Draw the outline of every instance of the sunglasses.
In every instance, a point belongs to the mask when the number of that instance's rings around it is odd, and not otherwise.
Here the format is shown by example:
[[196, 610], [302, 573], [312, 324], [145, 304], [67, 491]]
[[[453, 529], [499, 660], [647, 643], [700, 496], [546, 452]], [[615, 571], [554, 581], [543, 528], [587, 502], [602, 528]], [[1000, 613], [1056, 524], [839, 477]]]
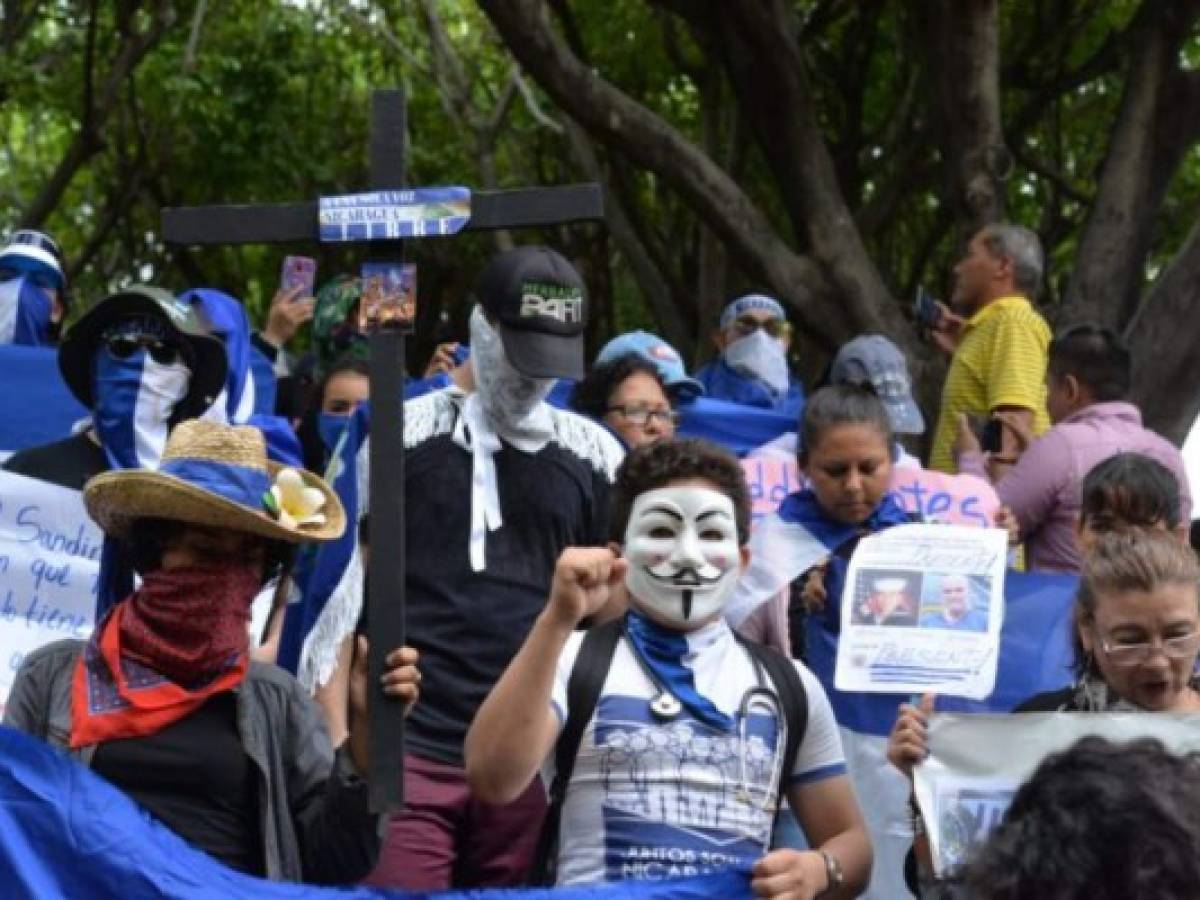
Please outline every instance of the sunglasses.
[[741, 316], [734, 319], [733, 325], [735, 330], [742, 336], [748, 336], [761, 327], [771, 338], [782, 338], [791, 334], [791, 324], [784, 320], [776, 318], [761, 321], [751, 316]]
[[160, 365], [171, 365], [181, 360], [182, 353], [179, 347], [149, 335], [117, 334], [106, 338], [105, 345], [110, 355], [117, 359], [128, 359], [141, 349], [145, 349], [153, 360]]

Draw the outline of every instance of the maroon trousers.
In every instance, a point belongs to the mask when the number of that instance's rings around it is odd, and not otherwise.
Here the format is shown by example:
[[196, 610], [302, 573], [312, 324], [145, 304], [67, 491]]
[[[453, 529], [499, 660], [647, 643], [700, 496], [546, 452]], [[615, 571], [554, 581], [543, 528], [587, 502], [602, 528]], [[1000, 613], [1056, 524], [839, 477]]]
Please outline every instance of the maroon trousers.
[[460, 888], [517, 886], [524, 883], [534, 855], [547, 804], [546, 791], [538, 777], [515, 802], [499, 807], [473, 798], [461, 768], [409, 755], [405, 757], [405, 810], [390, 819], [378, 865], [363, 883], [374, 886], [426, 891]]

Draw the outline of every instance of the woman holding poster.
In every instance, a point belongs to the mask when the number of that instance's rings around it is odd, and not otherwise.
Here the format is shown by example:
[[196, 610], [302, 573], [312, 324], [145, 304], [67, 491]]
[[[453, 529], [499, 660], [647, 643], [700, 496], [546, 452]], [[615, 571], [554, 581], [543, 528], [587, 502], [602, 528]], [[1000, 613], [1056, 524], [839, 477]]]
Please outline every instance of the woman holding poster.
[[[828, 694], [838, 722], [848, 766], [858, 794], [872, 799], [863, 807], [875, 852], [876, 865], [867, 896], [891, 899], [903, 895], [903, 885], [896, 873], [908, 847], [905, 780], [886, 763], [883, 742], [894, 719], [901, 696], [838, 691], [833, 683], [841, 625], [841, 603], [850, 558], [862, 537], [915, 520], [889, 493], [895, 452], [891, 421], [882, 402], [870, 388], [844, 384], [825, 387], [810, 397], [801, 422], [799, 465], [808, 479], [808, 488], [785, 497], [776, 513], [757, 525], [751, 539], [751, 566], [740, 582], [733, 602], [745, 610], [759, 608], [749, 617], [726, 614], [745, 636], [779, 646], [807, 663]], [[903, 607], [909, 625], [916, 625], [916, 594], [903, 601], [903, 588], [881, 583], [878, 612], [888, 617]], [[799, 836], [780, 835], [782, 842]]]
[[[1084, 562], [1074, 613], [1075, 627], [1076, 679], [1072, 687], [1033, 696], [1016, 707], [1013, 712], [1127, 712], [1132, 711], [1200, 713], [1200, 684], [1195, 673], [1200, 649], [1200, 569], [1192, 549], [1164, 530], [1141, 528], [1099, 535]], [[905, 703], [889, 737], [888, 759], [911, 780], [913, 768], [927, 756], [926, 727], [933, 705], [933, 695], [925, 695], [919, 708]], [[930, 870], [929, 847], [923, 839], [914, 845], [926, 873]], [[915, 870], [908, 873], [909, 886], [915, 888]], [[918, 832], [923, 831], [919, 817], [914, 816]]]

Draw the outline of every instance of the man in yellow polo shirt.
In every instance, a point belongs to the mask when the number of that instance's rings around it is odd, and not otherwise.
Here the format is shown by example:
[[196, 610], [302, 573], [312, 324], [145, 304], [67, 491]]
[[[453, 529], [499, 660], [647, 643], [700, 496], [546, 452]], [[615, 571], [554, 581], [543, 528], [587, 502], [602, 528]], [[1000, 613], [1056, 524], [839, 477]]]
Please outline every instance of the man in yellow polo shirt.
[[[1036, 434], [1050, 427], [1045, 404], [1045, 377], [1051, 333], [1046, 321], [1032, 306], [1043, 273], [1043, 256], [1038, 237], [1029, 229], [1009, 224], [987, 224], [970, 240], [965, 255], [955, 268], [955, 287], [950, 310], [944, 308], [932, 336], [937, 345], [953, 355], [943, 388], [940, 412], [931, 453], [930, 468], [953, 473], [956, 469], [952, 448], [962, 414], [988, 417], [997, 412], [1011, 412]], [[1000, 451], [992, 456], [999, 465], [1015, 463], [1019, 447], [1015, 437], [1005, 426]]]

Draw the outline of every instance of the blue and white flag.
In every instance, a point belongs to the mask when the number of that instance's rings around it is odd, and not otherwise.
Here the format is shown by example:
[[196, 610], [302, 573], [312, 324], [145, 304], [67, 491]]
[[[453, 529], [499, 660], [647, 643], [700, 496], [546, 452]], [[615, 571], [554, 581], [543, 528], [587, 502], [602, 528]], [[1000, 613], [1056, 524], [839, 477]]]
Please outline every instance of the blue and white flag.
[[[168, 900], [407, 900], [417, 900], [430, 895], [364, 887], [336, 889], [267, 881], [231, 870], [161, 825], [114, 786], [41, 741], [5, 727], [0, 727], [0, 878], [4, 896], [59, 900], [109, 900], [113, 898], [153, 897]], [[531, 900], [553, 897], [557, 900], [702, 900], [713, 897], [737, 899], [752, 897], [748, 871], [734, 869], [685, 879], [620, 883], [578, 888], [446, 892], [437, 895], [444, 900]]]
[[0, 392], [0, 459], [20, 450], [62, 439], [70, 435], [73, 424], [88, 414], [88, 410], [77, 401], [63, 382], [58, 368], [56, 351], [52, 348], [19, 346], [0, 342], [0, 372], [3, 376]]
[[471, 216], [471, 197], [469, 189], [462, 187], [438, 187], [407, 190], [394, 190], [319, 198], [319, 235], [322, 242], [385, 240], [453, 235], [466, 226]]
[[350, 416], [325, 474], [326, 479], [336, 492], [346, 512], [348, 525], [342, 537], [337, 540], [304, 548], [295, 571], [296, 601], [287, 606], [277, 663], [297, 675], [299, 681], [310, 690], [327, 681], [335, 668], [338, 645], [345, 636], [354, 630], [360, 610], [358, 602], [351, 602], [351, 595], [357, 595], [364, 576], [358, 544], [360, 492], [357, 462], [359, 451], [369, 434], [370, 416], [367, 404], [363, 404]]
[[225, 348], [228, 365], [226, 384], [213, 404], [201, 417], [224, 424], [249, 425], [259, 428], [265, 438], [269, 458], [286, 465], [301, 466], [303, 454], [298, 438], [290, 423], [284, 418], [274, 415], [276, 380], [271, 364], [252, 343], [249, 319], [241, 302], [232, 296], [213, 289], [199, 288], [185, 292], [179, 299], [201, 307], [213, 330], [221, 339]]
[[0, 282], [0, 344], [14, 344], [26, 346], [48, 346], [51, 342], [50, 333], [52, 306], [49, 296], [27, 276], [20, 276]]

